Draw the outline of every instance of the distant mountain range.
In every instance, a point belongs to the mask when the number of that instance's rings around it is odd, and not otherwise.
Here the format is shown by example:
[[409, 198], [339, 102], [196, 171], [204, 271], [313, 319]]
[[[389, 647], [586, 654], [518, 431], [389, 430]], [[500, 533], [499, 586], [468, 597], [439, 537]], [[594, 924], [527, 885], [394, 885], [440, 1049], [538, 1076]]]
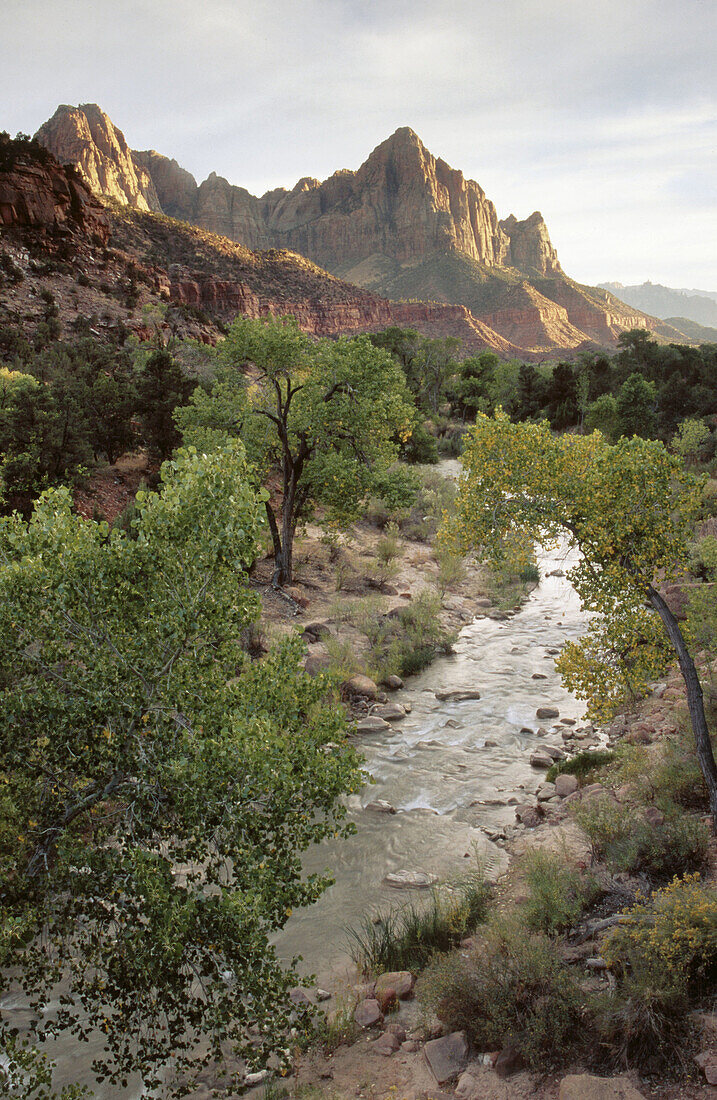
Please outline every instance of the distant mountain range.
[[379, 296], [405, 303], [405, 317], [427, 310], [436, 320], [439, 306], [462, 307], [461, 330], [473, 334], [467, 346], [488, 346], [502, 352], [537, 357], [614, 344], [622, 331], [641, 326], [665, 340], [692, 341], [693, 337], [621, 301], [605, 289], [582, 286], [564, 274], [542, 215], [537, 211], [521, 221], [514, 216], [499, 221], [495, 207], [479, 185], [431, 154], [412, 130], [404, 126], [376, 148], [357, 171], [340, 170], [323, 182], [305, 177], [290, 190], [274, 189], [259, 197], [213, 173], [200, 184], [172, 159], [154, 151], [132, 151], [118, 128], [96, 104], [60, 107], [35, 135], [62, 163], [73, 163], [94, 191], [141, 212], [169, 215], [255, 250], [286, 250], [300, 254], [341, 279]]
[[618, 282], [607, 282], [599, 285], [627, 304], [660, 318], [686, 318], [699, 325], [717, 327], [717, 292], [672, 288], [647, 281], [643, 284], [626, 286]]

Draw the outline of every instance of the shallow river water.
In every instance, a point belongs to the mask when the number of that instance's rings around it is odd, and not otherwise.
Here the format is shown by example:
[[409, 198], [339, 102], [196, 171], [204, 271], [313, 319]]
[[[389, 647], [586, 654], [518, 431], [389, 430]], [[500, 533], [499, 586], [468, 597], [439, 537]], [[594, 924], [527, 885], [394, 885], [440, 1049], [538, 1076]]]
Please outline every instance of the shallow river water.
[[[496, 876], [505, 866], [505, 852], [487, 839], [486, 831], [515, 821], [513, 796], [534, 793], [543, 777], [529, 765], [529, 756], [540, 740], [535, 733], [521, 733], [523, 726], [537, 731], [536, 708], [550, 703], [559, 707], [561, 717], [579, 719], [583, 707], [561, 687], [553, 658], [565, 640], [579, 637], [586, 621], [568, 580], [550, 573], [569, 568], [571, 561], [561, 549], [539, 556], [542, 580], [519, 611], [504, 621], [480, 618], [463, 628], [453, 654], [440, 658], [394, 697], [413, 706], [410, 714], [387, 731], [362, 738], [361, 747], [373, 782], [350, 801], [349, 817], [357, 826], [356, 836], [325, 843], [306, 855], [306, 872], [329, 869], [337, 881], [315, 905], [294, 915], [275, 942], [281, 958], [303, 956], [302, 971], [316, 974], [321, 985], [337, 988], [351, 971], [345, 927], [359, 924], [363, 916], [401, 903], [417, 891], [400, 891], [383, 883], [386, 874], [403, 870], [427, 872], [444, 881], [474, 866], [477, 853], [490, 875]], [[56, 1084], [91, 1079], [89, 1068], [95, 1051], [61, 1039], [48, 1049], [59, 1065]], [[134, 1082], [125, 1091], [105, 1084], [96, 1090], [97, 1100], [134, 1100], [144, 1094]], [[28, 1015], [21, 997], [9, 995], [0, 1005], [22, 1027]], [[480, 699], [461, 702], [437, 700], [435, 693], [461, 689], [480, 691]], [[391, 815], [365, 809], [368, 803], [380, 799], [392, 804], [397, 812]], [[556, 730], [549, 739], [559, 742]], [[547, 678], [532, 679], [534, 672]]]
[[[490, 875], [496, 875], [507, 865], [504, 851], [488, 840], [485, 831], [516, 821], [511, 796], [533, 794], [545, 776], [529, 766], [529, 757], [541, 739], [520, 729], [550, 728], [552, 723], [537, 720], [537, 707], [556, 704], [562, 717], [580, 719], [584, 708], [562, 687], [553, 660], [563, 642], [581, 636], [586, 620], [568, 579], [550, 573], [567, 570], [574, 561], [560, 549], [539, 554], [541, 581], [520, 610], [504, 621], [480, 617], [462, 630], [453, 654], [438, 659], [393, 698], [413, 704], [411, 713], [388, 730], [361, 738], [361, 747], [373, 782], [350, 801], [349, 818], [356, 824], [356, 836], [324, 843], [306, 856], [307, 871], [331, 870], [336, 882], [314, 906], [296, 913], [275, 942], [283, 959], [302, 954], [302, 969], [330, 988], [349, 967], [345, 926], [359, 924], [364, 915], [399, 904], [419, 892], [398, 890], [384, 883], [385, 875], [402, 870], [424, 871], [445, 881], [475, 865], [476, 852]], [[480, 691], [480, 700], [438, 701], [436, 694], [460, 689]], [[395, 806], [395, 815], [363, 808], [377, 799]]]

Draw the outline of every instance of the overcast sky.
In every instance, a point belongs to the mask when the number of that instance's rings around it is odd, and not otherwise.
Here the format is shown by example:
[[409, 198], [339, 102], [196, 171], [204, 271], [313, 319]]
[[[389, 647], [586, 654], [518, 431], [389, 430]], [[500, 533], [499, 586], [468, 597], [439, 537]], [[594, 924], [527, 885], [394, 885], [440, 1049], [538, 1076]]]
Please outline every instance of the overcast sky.
[[717, 291], [717, 0], [372, 0], [4, 0], [0, 41], [0, 130], [34, 132], [60, 103], [99, 102], [135, 149], [154, 148], [175, 158], [201, 181], [212, 170], [258, 194], [274, 186], [291, 186], [302, 176], [326, 177], [339, 168], [357, 168], [371, 150], [398, 127], [410, 124], [431, 151], [479, 182], [503, 216], [542, 210], [565, 270], [580, 281], [658, 282]]

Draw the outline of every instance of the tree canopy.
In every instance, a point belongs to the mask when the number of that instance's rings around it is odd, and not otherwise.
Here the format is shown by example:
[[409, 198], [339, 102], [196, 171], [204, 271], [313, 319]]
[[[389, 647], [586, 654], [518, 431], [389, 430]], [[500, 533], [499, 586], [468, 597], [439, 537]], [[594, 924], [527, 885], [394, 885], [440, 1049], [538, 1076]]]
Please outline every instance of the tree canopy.
[[296, 976], [282, 969], [267, 941], [294, 908], [316, 899], [327, 882], [319, 876], [302, 879], [300, 853], [313, 842], [344, 828], [338, 797], [359, 783], [358, 758], [346, 741], [344, 709], [326, 701], [326, 685], [300, 671], [301, 645], [294, 638], [260, 661], [252, 662], [241, 646], [241, 631], [257, 617], [258, 601], [246, 584], [246, 570], [255, 555], [264, 497], [251, 483], [239, 441], [206, 456], [184, 451], [163, 467], [161, 493], [139, 493], [134, 538], [72, 514], [70, 492], [63, 488], [44, 492], [28, 523], [16, 514], [0, 520], [0, 967], [16, 976], [36, 1004], [42, 1004], [59, 978], [66, 989], [57, 1018], [39, 1017], [39, 1032], [66, 1029], [83, 1038], [90, 1018], [104, 1033], [107, 1047], [97, 1069], [117, 1081], [138, 1069], [149, 1086], [164, 1063], [193, 1064], [200, 1040], [209, 1059], [230, 1051], [256, 1062], [285, 1047], [289, 1026], [302, 1030], [307, 1014], [287, 1000]]
[[275, 550], [276, 582], [282, 584], [291, 581], [294, 536], [299, 522], [317, 502], [328, 509], [329, 517], [346, 524], [359, 515], [364, 501], [397, 456], [399, 443], [410, 437], [416, 414], [401, 368], [385, 350], [375, 347], [367, 337], [312, 340], [303, 334], [292, 317], [275, 320], [239, 318], [231, 327], [221, 352], [226, 369], [220, 372], [209, 394], [197, 389], [188, 407], [176, 413], [186, 441], [205, 441], [208, 433], [240, 434], [261, 475], [280, 470], [281, 494], [279, 502], [266, 501], [266, 509]]
[[677, 622], [657, 590], [657, 576], [671, 576], [687, 562], [688, 546], [701, 497], [701, 483], [684, 471], [682, 462], [660, 443], [634, 437], [610, 445], [598, 431], [588, 436], [554, 436], [546, 422], [515, 424], [500, 411], [492, 418], [480, 415], [467, 437], [457, 503], [448, 531], [463, 547], [479, 548], [496, 559], [505, 553], [505, 536], [549, 539], [563, 533], [581, 552], [581, 560], [568, 574], [586, 609], [597, 614], [581, 641], [566, 645], [557, 664], [569, 689], [588, 701], [594, 714], [604, 717], [627, 692], [640, 692], [663, 670], [670, 656], [677, 655], [686, 685], [698, 756], [709, 793], [711, 810], [717, 826], [717, 772], [705, 719], [700, 680]]

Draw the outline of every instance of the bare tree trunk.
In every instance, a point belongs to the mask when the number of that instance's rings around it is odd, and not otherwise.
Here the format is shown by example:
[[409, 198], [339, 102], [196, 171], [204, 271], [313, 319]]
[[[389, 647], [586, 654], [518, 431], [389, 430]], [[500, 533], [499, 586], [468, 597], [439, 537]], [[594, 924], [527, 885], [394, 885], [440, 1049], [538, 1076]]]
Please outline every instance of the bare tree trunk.
[[647, 592], [650, 603], [659, 615], [677, 655], [681, 671], [686, 687], [687, 701], [696, 747], [698, 761], [708, 792], [713, 831], [717, 834], [717, 769], [704, 710], [703, 693], [694, 661], [689, 652], [677, 620], [660, 594], [651, 585]]

